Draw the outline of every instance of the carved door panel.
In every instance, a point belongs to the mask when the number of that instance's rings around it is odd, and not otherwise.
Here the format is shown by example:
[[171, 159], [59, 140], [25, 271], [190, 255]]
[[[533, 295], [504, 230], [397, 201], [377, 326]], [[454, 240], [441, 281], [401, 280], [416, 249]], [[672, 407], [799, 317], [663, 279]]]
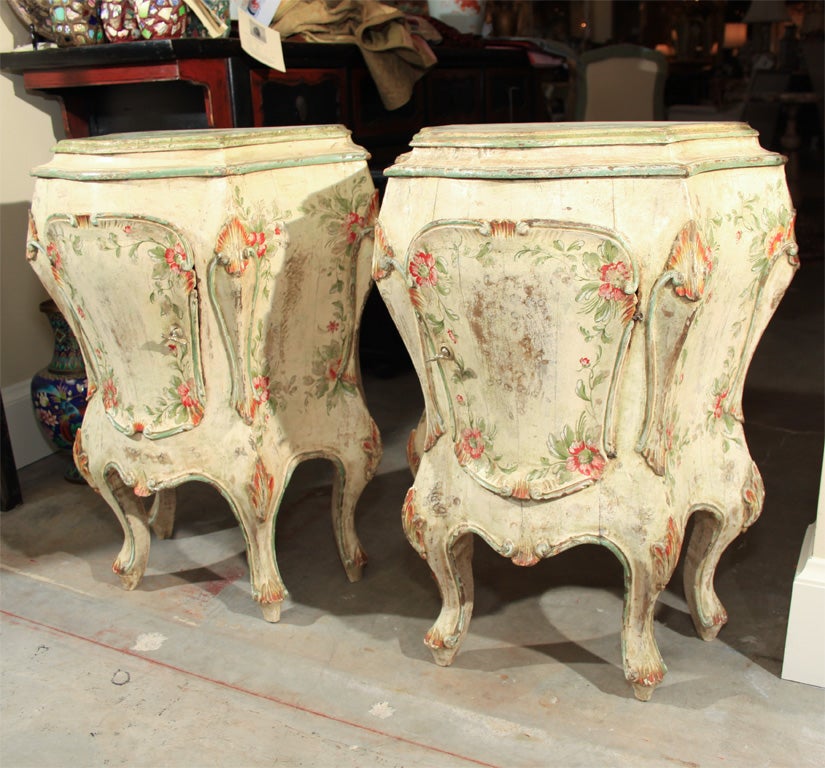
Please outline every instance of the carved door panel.
[[613, 402], [636, 311], [637, 268], [624, 245], [610, 232], [556, 221], [464, 221], [438, 221], [424, 228], [412, 242], [404, 266], [410, 285], [410, 296], [417, 309], [430, 382], [443, 420], [449, 424], [458, 462], [484, 486], [504, 496], [539, 499], [563, 495], [592, 484], [602, 476], [614, 451]]
[[40, 247], [44, 247], [51, 266], [52, 275], [73, 315], [73, 326], [79, 329], [93, 392], [98, 389], [109, 418], [118, 429], [127, 434], [142, 433], [148, 437], [161, 437], [195, 427], [203, 417], [204, 397], [199, 348], [197, 282], [190, 245], [172, 225], [155, 219], [113, 214], [74, 216], [58, 214], [48, 218]]

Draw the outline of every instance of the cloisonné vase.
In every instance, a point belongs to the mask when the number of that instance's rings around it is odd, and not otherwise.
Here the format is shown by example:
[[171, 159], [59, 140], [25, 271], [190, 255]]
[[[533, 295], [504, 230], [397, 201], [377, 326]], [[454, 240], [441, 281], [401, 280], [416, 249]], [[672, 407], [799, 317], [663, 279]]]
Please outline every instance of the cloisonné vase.
[[[77, 340], [60, 311], [51, 299], [40, 303], [40, 309], [48, 318], [54, 337], [52, 358], [48, 365], [35, 374], [31, 382], [31, 395], [36, 417], [46, 440], [61, 452], [71, 453], [76, 432], [81, 425], [86, 408], [87, 396], [87, 381], [85, 368]], [[72, 462], [64, 477], [69, 481], [80, 483], [84, 481]]]

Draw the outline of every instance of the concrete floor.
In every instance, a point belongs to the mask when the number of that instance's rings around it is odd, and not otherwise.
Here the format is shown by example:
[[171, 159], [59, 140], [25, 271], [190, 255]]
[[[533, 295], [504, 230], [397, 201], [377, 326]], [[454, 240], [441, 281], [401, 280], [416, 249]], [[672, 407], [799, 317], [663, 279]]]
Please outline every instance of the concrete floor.
[[291, 598], [278, 625], [265, 624], [250, 596], [242, 536], [221, 496], [204, 484], [182, 486], [174, 538], [153, 542], [148, 572], [137, 592], [123, 592], [110, 568], [121, 542], [121, 530], [105, 503], [90, 489], [64, 482], [62, 457], [51, 457], [21, 471], [24, 504], [2, 515], [0, 763], [4, 766], [305, 766], [315, 768], [519, 766], [670, 766], [817, 767], [825, 764], [825, 690], [780, 679], [792, 582], [805, 529], [814, 520], [823, 448], [823, 313], [822, 198], [807, 216], [800, 212], [799, 234], [805, 262], [759, 347], [748, 378], [744, 404], [750, 450], [763, 475], [768, 493], [762, 517], [723, 557], [715, 584], [731, 618], [717, 640], [705, 644], [693, 631], [677, 572], [658, 604], [656, 633], [669, 672], [649, 703], [637, 702], [621, 671], [622, 572], [617, 560], [604, 547], [582, 546], [528, 569], [517, 568], [479, 543], [475, 553], [476, 603], [469, 635], [452, 668], [436, 667], [421, 639], [441, 607], [436, 585], [400, 530], [400, 506], [410, 481], [402, 449], [421, 407], [417, 384], [410, 372], [365, 377], [368, 401], [385, 439], [386, 458], [359, 505], [358, 529], [371, 561], [360, 584], [348, 584], [335, 552], [329, 521], [330, 465], [313, 461], [298, 468], [278, 521], [278, 559]]

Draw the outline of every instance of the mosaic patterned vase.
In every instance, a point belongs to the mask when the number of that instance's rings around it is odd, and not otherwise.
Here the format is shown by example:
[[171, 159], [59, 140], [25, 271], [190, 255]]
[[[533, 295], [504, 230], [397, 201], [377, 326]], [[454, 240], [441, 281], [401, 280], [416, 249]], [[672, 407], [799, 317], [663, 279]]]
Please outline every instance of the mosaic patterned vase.
[[141, 39], [141, 32], [137, 20], [134, 2], [130, 0], [101, 0], [100, 7], [100, 15], [106, 39], [111, 42], [127, 42]]
[[[47, 315], [54, 337], [52, 358], [48, 366], [37, 372], [31, 380], [31, 394], [36, 417], [46, 440], [60, 451], [71, 452], [76, 432], [81, 425], [86, 408], [87, 396], [87, 379], [83, 361], [77, 340], [60, 311], [51, 299], [40, 303], [40, 311]], [[73, 462], [64, 477], [71, 482], [84, 482]]]
[[162, 39], [182, 37], [186, 29], [188, 8], [182, 0], [135, 0], [134, 4], [141, 37], [145, 39]]
[[55, 41], [60, 47], [67, 47], [94, 44], [104, 42], [103, 28], [100, 22], [97, 0], [49, 0], [50, 17]]

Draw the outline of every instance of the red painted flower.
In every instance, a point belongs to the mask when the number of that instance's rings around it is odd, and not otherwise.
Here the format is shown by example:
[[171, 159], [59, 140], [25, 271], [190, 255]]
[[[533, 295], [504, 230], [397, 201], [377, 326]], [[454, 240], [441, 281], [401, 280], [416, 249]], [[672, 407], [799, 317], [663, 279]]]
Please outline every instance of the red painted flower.
[[447, 329], [447, 334], [449, 338], [453, 343], [457, 343], [457, 339], [455, 334], [451, 329]]
[[133, 431], [136, 433], [141, 433], [144, 431], [145, 427], [144, 423], [138, 422], [134, 422], [133, 425]]
[[194, 271], [189, 270], [183, 273], [183, 277], [185, 282], [185, 289], [187, 294], [192, 292], [195, 288], [196, 283]]
[[334, 360], [330, 360], [327, 366], [325, 375], [328, 380], [335, 381], [339, 378], [339, 373], [342, 361], [340, 357]]
[[262, 404], [266, 402], [270, 399], [270, 381], [269, 377], [263, 376], [257, 376], [252, 379], [253, 399], [256, 404]]
[[331, 333], [335, 332], [339, 329], [340, 325], [337, 321], [333, 320], [328, 323], [326, 330]]
[[589, 367], [591, 363], [590, 359], [586, 357], [582, 357], [579, 361], [580, 365], [584, 368]]
[[568, 448], [570, 456], [567, 460], [566, 467], [569, 471], [575, 471], [594, 479], [598, 479], [601, 475], [606, 463], [604, 458], [596, 446], [588, 444], [583, 441], [576, 441]]
[[619, 301], [628, 297], [624, 289], [631, 278], [631, 270], [622, 260], [604, 265], [600, 269], [600, 274], [601, 284], [598, 290], [598, 295], [606, 300]]
[[479, 13], [481, 12], [480, 0], [455, 0], [455, 2], [461, 10], [474, 12]]
[[248, 246], [256, 249], [256, 254], [260, 259], [265, 255], [267, 248], [265, 243], [266, 237], [264, 231], [258, 232], [249, 232], [246, 236], [246, 243]]
[[52, 274], [56, 282], [62, 283], [62, 278], [60, 273], [62, 268], [62, 257], [54, 243], [49, 243], [47, 246], [47, 255], [50, 261]]
[[345, 220], [344, 227], [346, 234], [348, 243], [350, 244], [354, 243], [358, 235], [358, 231], [364, 227], [364, 218], [354, 211], [348, 214]]
[[103, 399], [104, 409], [108, 411], [118, 405], [118, 401], [117, 397], [118, 391], [113, 379], [109, 378], [103, 384]]
[[437, 282], [438, 276], [433, 255], [428, 252], [420, 251], [415, 254], [410, 263], [409, 268], [410, 273], [418, 285], [427, 285], [434, 286]]
[[178, 394], [180, 398], [181, 405], [187, 408], [191, 408], [197, 401], [192, 395], [192, 383], [188, 381], [183, 381], [178, 387]]
[[726, 398], [728, 394], [728, 390], [726, 390], [716, 396], [713, 409], [713, 415], [716, 419], [723, 417], [723, 405]]
[[182, 273], [182, 268], [186, 261], [186, 255], [181, 243], [176, 243], [174, 248], [168, 248], [165, 250], [164, 257], [171, 270], [176, 273]]
[[777, 227], [769, 233], [765, 241], [765, 246], [768, 257], [773, 258], [780, 249], [786, 239], [786, 231], [781, 227]]
[[463, 451], [474, 459], [480, 458], [483, 454], [485, 449], [484, 440], [480, 430], [473, 428], [466, 428], [462, 431], [461, 442], [461, 447]]

